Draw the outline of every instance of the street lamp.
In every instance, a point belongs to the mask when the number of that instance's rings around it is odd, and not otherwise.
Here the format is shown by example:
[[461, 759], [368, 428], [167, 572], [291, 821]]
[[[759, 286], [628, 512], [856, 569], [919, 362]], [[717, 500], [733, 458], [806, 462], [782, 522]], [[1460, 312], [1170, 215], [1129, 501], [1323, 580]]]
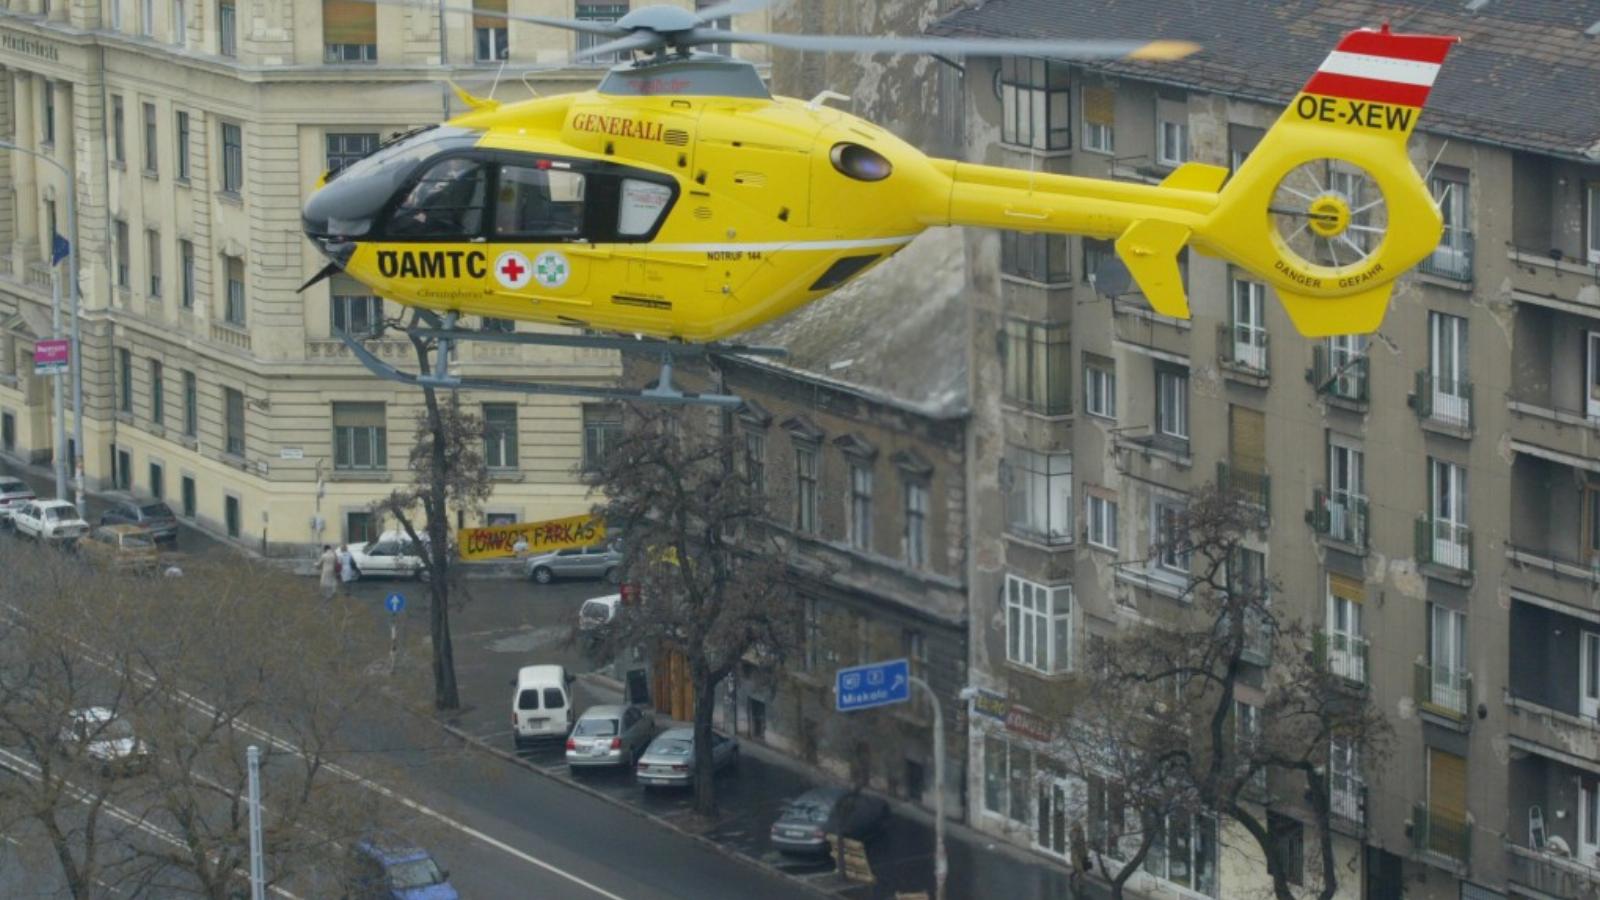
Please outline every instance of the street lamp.
[[[70, 169], [52, 157], [0, 139], [0, 149], [17, 151], [38, 158], [59, 170], [66, 179], [68, 251], [67, 255], [71, 329], [69, 348], [69, 364], [72, 376], [74, 423], [74, 459], [75, 502], [81, 512], [84, 501], [84, 469], [83, 464], [84, 442], [80, 315], [80, 294], [78, 280], [75, 177]], [[55, 393], [55, 411], [58, 446], [66, 444], [62, 392], [58, 383]], [[52, 327], [58, 339], [62, 331], [59, 280], [56, 284], [52, 306]], [[65, 475], [62, 456], [63, 445], [57, 450], [56, 479], [56, 497], [61, 498], [65, 493]], [[55, 237], [52, 224], [52, 246]]]

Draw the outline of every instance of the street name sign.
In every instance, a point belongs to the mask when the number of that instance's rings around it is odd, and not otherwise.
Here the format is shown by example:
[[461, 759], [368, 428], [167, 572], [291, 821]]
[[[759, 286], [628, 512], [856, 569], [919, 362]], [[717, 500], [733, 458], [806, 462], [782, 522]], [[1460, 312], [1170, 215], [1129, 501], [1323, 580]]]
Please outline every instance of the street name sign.
[[909, 664], [906, 658], [841, 669], [836, 674], [836, 710], [842, 712], [853, 711], [907, 702], [910, 694]]

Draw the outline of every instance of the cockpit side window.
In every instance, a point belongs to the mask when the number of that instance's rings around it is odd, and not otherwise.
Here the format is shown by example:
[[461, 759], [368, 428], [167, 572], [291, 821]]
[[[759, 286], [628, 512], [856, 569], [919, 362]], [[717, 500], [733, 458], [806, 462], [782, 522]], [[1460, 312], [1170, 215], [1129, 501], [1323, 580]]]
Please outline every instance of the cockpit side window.
[[585, 211], [586, 176], [569, 169], [503, 165], [499, 169], [494, 231], [497, 236], [529, 236], [560, 239], [572, 239], [582, 237]]
[[480, 162], [462, 157], [451, 157], [435, 164], [415, 183], [391, 216], [387, 230], [388, 235], [395, 237], [422, 237], [426, 238], [475, 237], [481, 234], [487, 198], [487, 172]]
[[621, 179], [620, 201], [617, 225], [618, 236], [639, 236], [649, 234], [672, 200], [672, 189], [666, 185], [634, 178]]

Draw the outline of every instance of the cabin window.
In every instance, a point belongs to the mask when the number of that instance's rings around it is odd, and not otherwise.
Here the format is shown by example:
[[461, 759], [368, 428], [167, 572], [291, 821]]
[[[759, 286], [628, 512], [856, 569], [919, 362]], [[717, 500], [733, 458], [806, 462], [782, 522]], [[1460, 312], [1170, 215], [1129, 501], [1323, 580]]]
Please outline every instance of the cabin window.
[[506, 165], [500, 167], [495, 220], [495, 235], [535, 235], [557, 237], [579, 237], [584, 221], [585, 175], [568, 169], [527, 167]]
[[620, 205], [617, 229], [620, 236], [637, 236], [649, 234], [671, 201], [672, 189], [666, 185], [625, 177], [621, 183]]
[[472, 236], [480, 235], [487, 191], [485, 172], [482, 166], [473, 160], [457, 157], [444, 160], [431, 167], [409, 192], [390, 220], [389, 234], [399, 236], [435, 237]]

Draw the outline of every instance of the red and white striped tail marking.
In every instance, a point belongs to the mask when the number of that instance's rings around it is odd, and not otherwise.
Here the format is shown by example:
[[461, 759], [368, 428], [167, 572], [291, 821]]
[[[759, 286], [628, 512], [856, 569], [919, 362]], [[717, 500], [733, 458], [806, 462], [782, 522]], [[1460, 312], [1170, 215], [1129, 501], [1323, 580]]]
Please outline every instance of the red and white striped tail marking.
[[1362, 101], [1420, 107], [1424, 105], [1440, 67], [1450, 48], [1459, 38], [1449, 36], [1396, 34], [1385, 25], [1381, 31], [1361, 30], [1348, 33], [1306, 85], [1303, 92]]

